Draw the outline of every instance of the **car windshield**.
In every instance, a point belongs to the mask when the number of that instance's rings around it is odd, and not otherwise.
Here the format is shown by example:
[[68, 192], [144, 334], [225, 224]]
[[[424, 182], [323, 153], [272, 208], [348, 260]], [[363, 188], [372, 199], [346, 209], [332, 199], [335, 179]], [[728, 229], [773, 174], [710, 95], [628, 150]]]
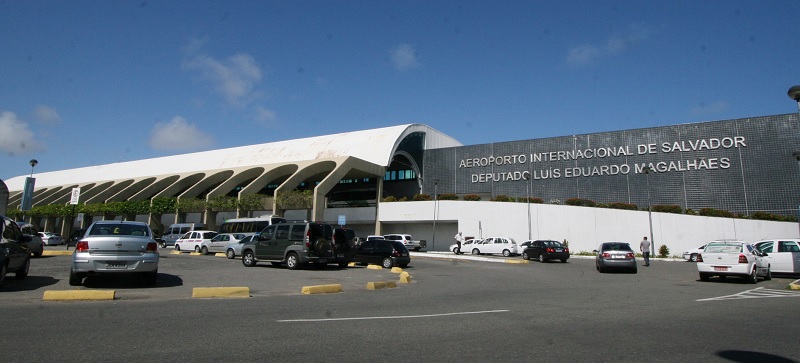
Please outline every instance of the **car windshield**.
[[91, 229], [88, 236], [111, 235], [145, 236], [149, 236], [146, 226], [119, 223], [121, 224], [104, 224], [98, 225]]
[[705, 252], [710, 253], [737, 253], [742, 252], [742, 244], [738, 243], [709, 243], [705, 249]]

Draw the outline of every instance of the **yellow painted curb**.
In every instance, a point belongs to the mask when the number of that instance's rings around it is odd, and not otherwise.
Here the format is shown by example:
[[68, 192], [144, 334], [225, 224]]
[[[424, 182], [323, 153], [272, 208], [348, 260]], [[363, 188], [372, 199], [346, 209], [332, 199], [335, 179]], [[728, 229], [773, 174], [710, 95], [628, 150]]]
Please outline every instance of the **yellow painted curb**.
[[402, 273], [403, 271], [403, 269], [399, 267], [393, 267], [391, 270], [392, 273]]
[[227, 257], [225, 253], [217, 253], [213, 256], [218, 257]]
[[202, 253], [198, 252], [192, 252], [188, 254], [191, 256], [198, 256], [202, 255]]
[[348, 267], [355, 267], [356, 265], [356, 263], [354, 262], [350, 262], [348, 265]]
[[800, 290], [800, 280], [797, 280], [789, 284], [790, 288], [790, 289], [795, 290]]
[[367, 285], [367, 289], [370, 290], [374, 290], [388, 288], [396, 288], [396, 284], [397, 283], [389, 281], [391, 282], [368, 282]]
[[172, 254], [182, 254], [182, 252], [181, 251], [173, 250], [169, 253]]
[[46, 290], [43, 295], [43, 301], [54, 301], [77, 300], [114, 300], [115, 296], [115, 290]]
[[505, 263], [516, 264], [528, 264], [529, 262], [528, 260], [524, 260], [509, 259], [505, 260]]
[[73, 254], [73, 250], [54, 251], [50, 250], [47, 250], [43, 251], [42, 256], [60, 256], [71, 255]]
[[306, 286], [302, 287], [301, 292], [303, 294], [312, 294], [329, 293], [333, 293], [342, 292], [342, 284], [329, 284], [331, 285], [326, 285]]
[[366, 267], [369, 269], [382, 269], [382, 266], [378, 265], [370, 264]]
[[249, 287], [211, 287], [207, 288], [197, 287], [193, 288], [192, 297], [195, 298], [243, 298], [250, 297], [250, 292]]

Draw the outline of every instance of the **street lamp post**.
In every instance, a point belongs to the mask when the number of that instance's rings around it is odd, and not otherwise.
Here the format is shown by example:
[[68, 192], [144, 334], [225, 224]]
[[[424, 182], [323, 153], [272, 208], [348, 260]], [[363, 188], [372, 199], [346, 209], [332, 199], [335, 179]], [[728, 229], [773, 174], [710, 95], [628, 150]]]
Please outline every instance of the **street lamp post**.
[[523, 178], [526, 182], [526, 190], [527, 208], [528, 230], [528, 241], [532, 240], [531, 221], [530, 197], [530, 175], [527, 173], [523, 173]]
[[649, 180], [649, 174], [651, 169], [648, 165], [641, 170], [646, 176], [647, 185], [648, 207], [649, 230], [650, 232], [651, 254], [653, 256], [655, 256], [655, 244], [653, 238], [653, 225], [652, 221], [651, 200], [651, 196]]
[[435, 180], [434, 181], [434, 206], [433, 225], [432, 238], [431, 251], [435, 250], [435, 239], [436, 225], [438, 210], [437, 212], [438, 206], [437, 189], [439, 180], [437, 179]]

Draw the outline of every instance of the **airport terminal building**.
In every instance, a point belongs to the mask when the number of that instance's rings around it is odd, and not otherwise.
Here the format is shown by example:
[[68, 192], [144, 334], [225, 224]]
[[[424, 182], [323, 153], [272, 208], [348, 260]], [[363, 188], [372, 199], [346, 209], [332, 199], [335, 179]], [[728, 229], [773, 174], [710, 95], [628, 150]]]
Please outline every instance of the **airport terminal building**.
[[[440, 237], [469, 227], [457, 215], [436, 224], [438, 211], [427, 212], [427, 221], [405, 221], [403, 216], [389, 220], [380, 210], [404, 203], [383, 203], [387, 199], [411, 201], [416, 194], [469, 196], [486, 202], [499, 196], [540, 198], [544, 205], [564, 205], [569, 199], [582, 199], [600, 203], [629, 203], [645, 210], [648, 205], [675, 205], [697, 211], [707, 207], [749, 216], [756, 212], [795, 216], [798, 212], [800, 171], [793, 153], [800, 150], [800, 121], [797, 113], [757, 117], [466, 146], [442, 132], [425, 125], [412, 124], [209, 151], [36, 174], [32, 206], [69, 203], [73, 188], [80, 188], [80, 204], [151, 200], [158, 197], [209, 200], [223, 196], [240, 199], [255, 195], [262, 198], [261, 207], [244, 210], [206, 210], [143, 216], [92, 216], [93, 220], [107, 218], [133, 218], [149, 221], [156, 231], [173, 222], [201, 222], [212, 228], [227, 218], [275, 214], [294, 219], [312, 219], [354, 227], [359, 235], [415, 230], [428, 232], [431, 221], [435, 223], [429, 241], [442, 228]], [[21, 208], [26, 175], [6, 180], [9, 210]], [[282, 202], [281, 195], [305, 191], [311, 196], [308, 205], [290, 205]], [[47, 230], [64, 230], [65, 221], [51, 218], [33, 223]], [[528, 219], [528, 238], [532, 234]]]

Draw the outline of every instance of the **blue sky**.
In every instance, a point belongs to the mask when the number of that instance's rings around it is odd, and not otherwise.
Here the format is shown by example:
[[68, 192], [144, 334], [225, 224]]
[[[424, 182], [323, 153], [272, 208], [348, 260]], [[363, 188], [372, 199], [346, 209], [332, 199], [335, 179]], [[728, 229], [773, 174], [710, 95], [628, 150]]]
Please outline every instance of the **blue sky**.
[[35, 173], [412, 123], [425, 123], [468, 145], [797, 112], [797, 105], [785, 95], [789, 87], [800, 83], [800, 43], [797, 36], [800, 1], [336, 1], [0, 1], [0, 180], [31, 173], [29, 159], [39, 160]]

